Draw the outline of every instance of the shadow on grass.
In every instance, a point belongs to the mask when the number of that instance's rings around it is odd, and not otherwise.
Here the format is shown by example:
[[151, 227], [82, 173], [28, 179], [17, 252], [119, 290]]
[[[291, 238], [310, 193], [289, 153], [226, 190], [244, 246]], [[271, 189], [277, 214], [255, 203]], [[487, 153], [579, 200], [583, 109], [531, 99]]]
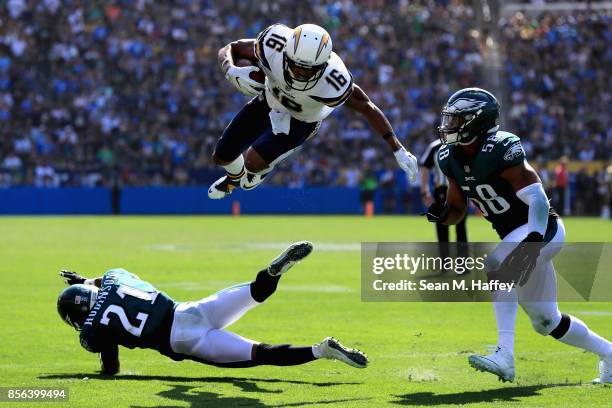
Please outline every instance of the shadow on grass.
[[[320, 387], [324, 387], [340, 385], [357, 385], [362, 383], [356, 382], [313, 382], [285, 379], [267, 378], [263, 379], [243, 377], [194, 377], [172, 376], [134, 375], [123, 375], [111, 376], [99, 374], [45, 374], [38, 377], [40, 379], [83, 379], [86, 375], [89, 379], [108, 380], [151, 381], [159, 381], [175, 383], [180, 382], [220, 383], [232, 385], [240, 389], [244, 393], [258, 393], [281, 394], [285, 391], [280, 389], [273, 390], [260, 388], [259, 383], [305, 385]], [[308, 401], [275, 405], [267, 405], [258, 399], [245, 396], [226, 396], [213, 392], [197, 390], [198, 386], [194, 386], [174, 384], [168, 384], [171, 389], [157, 393], [160, 397], [191, 404], [190, 407], [211, 406], [280, 407], [304, 406], [308, 405], [346, 403], [353, 401], [361, 401], [369, 399], [357, 398], [330, 400]], [[132, 408], [144, 408], [144, 406], [132, 406]]]
[[429, 392], [422, 392], [395, 396], [399, 400], [391, 402], [400, 405], [424, 405], [428, 406], [441, 405], [453, 405], [492, 402], [518, 402], [517, 398], [530, 397], [540, 395], [539, 391], [543, 389], [559, 387], [565, 387], [581, 385], [577, 383], [573, 384], [567, 383], [562, 384], [548, 384], [525, 386], [507, 387], [478, 391], [470, 391], [448, 394], [436, 394]]

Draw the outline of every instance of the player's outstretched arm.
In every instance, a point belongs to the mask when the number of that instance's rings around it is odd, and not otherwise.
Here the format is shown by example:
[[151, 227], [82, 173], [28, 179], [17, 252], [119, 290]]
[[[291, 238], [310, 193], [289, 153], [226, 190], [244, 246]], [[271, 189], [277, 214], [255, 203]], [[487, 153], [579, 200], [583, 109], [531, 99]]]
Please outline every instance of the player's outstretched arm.
[[246, 95], [253, 96], [261, 93], [262, 89], [261, 84], [250, 78], [250, 73], [259, 71], [259, 68], [255, 66], [243, 67], [239, 67], [234, 64], [234, 61], [240, 59], [247, 59], [252, 61], [256, 61], [255, 48], [256, 39], [241, 39], [228, 44], [219, 50], [218, 55], [218, 61], [221, 69], [226, 78], [237, 90]]
[[100, 353], [101, 374], [114, 375], [120, 372], [120, 365], [118, 353], [118, 346], [115, 344], [110, 346], [106, 349]]
[[372, 128], [387, 142], [394, 154], [399, 165], [409, 176], [411, 181], [415, 181], [418, 170], [417, 158], [408, 152], [397, 138], [390, 123], [385, 115], [376, 104], [373, 103], [365, 92], [357, 85], [353, 83], [352, 93], [345, 103], [348, 108], [364, 116]]
[[59, 272], [60, 277], [64, 278], [64, 282], [68, 285], [81, 284], [85, 284], [94, 285], [98, 287], [102, 287], [101, 286], [102, 277], [92, 279], [88, 279], [82, 276], [76, 272], [64, 269]]

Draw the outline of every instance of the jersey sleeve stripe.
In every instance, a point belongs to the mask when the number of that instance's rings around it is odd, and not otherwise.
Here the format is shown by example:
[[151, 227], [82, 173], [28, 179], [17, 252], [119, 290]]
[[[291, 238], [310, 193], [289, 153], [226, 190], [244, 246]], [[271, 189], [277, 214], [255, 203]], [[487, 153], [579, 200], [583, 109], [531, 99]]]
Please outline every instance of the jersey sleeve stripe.
[[328, 98], [321, 97], [310, 95], [310, 97], [316, 101], [323, 103], [328, 106], [333, 107], [337, 106], [345, 102], [349, 98], [352, 93], [353, 89], [352, 77], [349, 85], [346, 90], [342, 95], [336, 97]]
[[271, 26], [266, 29], [260, 33], [256, 40], [255, 47], [255, 54], [258, 60], [268, 69], [270, 69], [270, 66], [265, 55], [264, 46], [263, 42], [266, 35], [270, 30], [273, 27]]

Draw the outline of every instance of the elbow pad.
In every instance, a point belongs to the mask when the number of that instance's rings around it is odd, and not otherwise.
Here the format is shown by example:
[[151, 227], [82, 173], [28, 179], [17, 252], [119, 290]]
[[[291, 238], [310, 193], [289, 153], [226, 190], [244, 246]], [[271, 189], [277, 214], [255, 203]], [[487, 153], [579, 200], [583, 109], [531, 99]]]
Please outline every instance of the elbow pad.
[[547, 228], [549, 211], [550, 206], [548, 200], [541, 183], [537, 182], [527, 186], [517, 191], [516, 196], [522, 201], [529, 206], [528, 215], [528, 226], [529, 232], [537, 232], [544, 236]]

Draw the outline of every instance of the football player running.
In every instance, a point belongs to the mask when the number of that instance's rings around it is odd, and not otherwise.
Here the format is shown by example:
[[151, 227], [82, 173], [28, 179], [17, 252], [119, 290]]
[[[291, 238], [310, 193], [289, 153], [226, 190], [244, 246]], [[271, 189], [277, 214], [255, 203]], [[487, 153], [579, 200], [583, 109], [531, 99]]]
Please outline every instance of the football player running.
[[440, 148], [437, 159], [440, 168], [448, 178], [449, 185], [446, 203], [429, 206], [427, 216], [430, 221], [451, 225], [463, 220], [469, 199], [477, 206], [499, 235], [502, 241], [488, 258], [488, 278], [503, 281], [514, 281], [519, 285], [511, 291], [496, 291], [492, 293], [494, 310], [498, 331], [498, 346], [491, 355], [473, 355], [469, 357], [469, 364], [479, 370], [495, 374], [503, 381], [513, 381], [515, 376], [514, 361], [514, 342], [516, 315], [519, 303], [530, 318], [533, 327], [540, 335], [549, 335], [562, 342], [595, 353], [601, 359], [596, 383], [612, 383], [612, 344], [592, 331], [579, 319], [559, 311], [556, 299], [556, 279], [552, 259], [561, 249], [565, 236], [564, 225], [549, 203], [537, 173], [527, 162], [519, 138], [513, 134], [499, 130], [499, 103], [490, 92], [477, 88], [467, 88], [454, 93], [442, 110], [441, 126], [437, 129], [444, 146]]
[[[254, 39], [242, 39], [228, 44], [219, 51], [218, 57], [221, 68], [228, 81], [245, 95], [254, 96], [238, 113], [226, 128], [217, 143], [213, 155], [214, 162], [225, 169], [226, 175], [216, 181], [209, 189], [208, 194], [211, 199], [220, 199], [226, 197], [237, 187], [247, 190], [255, 188], [278, 163], [289, 156], [305, 142], [316, 135], [323, 120], [342, 104], [364, 116], [372, 127], [390, 146], [399, 165], [414, 182], [418, 168], [416, 158], [406, 150], [396, 137], [392, 127], [384, 114], [354, 82], [350, 73], [338, 55], [332, 51], [332, 41], [325, 29], [313, 24], [304, 24], [293, 29], [281, 24], [276, 24], [267, 28]], [[250, 74], [261, 69], [265, 74], [265, 85], [251, 79]], [[256, 62], [257, 66], [235, 66], [234, 61], [246, 59]]]
[[178, 303], [135, 275], [123, 269], [111, 269], [99, 278], [87, 279], [74, 272], [64, 270], [59, 273], [70, 286], [62, 291], [57, 302], [58, 313], [63, 320], [80, 332], [80, 344], [90, 352], [100, 353], [102, 373], [113, 375], [119, 372], [118, 344], [132, 349], [136, 347], [154, 349], [174, 360], [191, 360], [222, 367], [251, 367], [261, 365], [287, 366], [304, 364], [317, 359], [336, 359], [357, 368], [365, 368], [368, 363], [367, 357], [360, 351], [345, 347], [330, 336], [314, 346], [294, 347], [287, 344], [271, 345], [244, 338], [224, 329], [243, 316], [246, 312], [259, 305], [275, 292], [279, 279], [295, 264], [310, 254], [313, 248], [310, 242], [305, 241], [292, 244], [265, 268], [259, 272], [253, 282], [233, 286], [198, 301]]

